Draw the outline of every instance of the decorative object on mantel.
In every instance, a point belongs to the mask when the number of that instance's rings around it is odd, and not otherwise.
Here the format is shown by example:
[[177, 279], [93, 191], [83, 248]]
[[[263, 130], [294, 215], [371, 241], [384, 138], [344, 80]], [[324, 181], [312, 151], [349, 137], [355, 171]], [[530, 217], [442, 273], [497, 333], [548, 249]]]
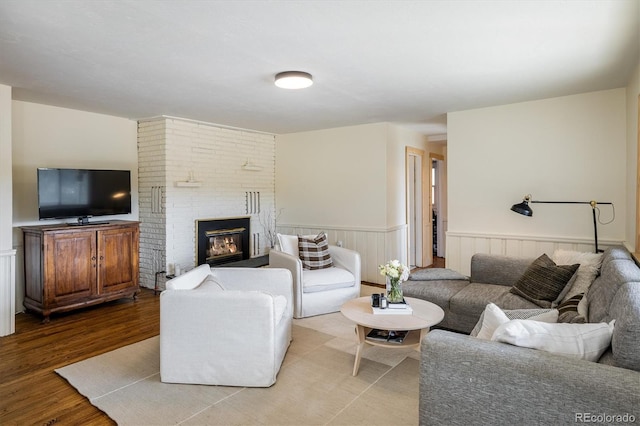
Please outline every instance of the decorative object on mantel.
[[203, 186], [201, 181], [196, 181], [194, 178], [194, 174], [192, 170], [191, 172], [190, 170], [188, 179], [185, 181], [176, 181], [176, 183], [175, 183], [177, 187], [199, 187]]
[[401, 283], [407, 280], [409, 275], [409, 268], [397, 260], [390, 260], [387, 264], [379, 265], [380, 274], [386, 277], [386, 283], [387, 299], [389, 303], [403, 303], [404, 301], [402, 287]]
[[243, 164], [242, 169], [248, 171], [262, 171], [263, 169], [263, 167], [258, 165], [247, 159], [245, 163]]
[[[615, 218], [615, 205], [611, 202], [598, 202], [594, 200], [588, 201], [545, 201], [531, 200], [531, 193], [524, 196], [522, 203], [514, 204], [511, 208], [511, 210], [522, 215], [529, 217], [533, 217], [533, 212], [528, 203], [560, 204], [589, 204], [592, 208], [594, 230], [595, 252], [598, 253], [604, 252], [598, 248], [597, 222], [603, 225], [611, 223]], [[606, 222], [600, 221], [600, 210], [597, 206], [598, 204], [607, 205], [611, 205], [613, 213], [611, 221]], [[598, 211], [597, 218], [596, 217], [596, 210]]]
[[272, 215], [273, 210], [274, 209], [270, 208], [263, 212], [265, 213], [259, 216], [259, 221], [263, 228], [265, 236], [270, 248], [274, 248], [277, 240], [277, 222], [281, 215], [283, 210], [283, 208], [280, 209], [274, 219]]

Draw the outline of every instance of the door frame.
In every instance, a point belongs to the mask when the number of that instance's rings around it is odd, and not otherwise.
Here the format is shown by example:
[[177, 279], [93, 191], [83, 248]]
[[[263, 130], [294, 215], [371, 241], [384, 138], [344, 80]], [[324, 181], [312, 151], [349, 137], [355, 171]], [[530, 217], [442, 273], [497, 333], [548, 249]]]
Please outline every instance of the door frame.
[[410, 258], [411, 239], [410, 238], [411, 231], [410, 226], [410, 216], [412, 212], [410, 208], [409, 177], [409, 172], [410, 156], [420, 157], [420, 163], [421, 199], [420, 206], [416, 205], [416, 209], [421, 209], [423, 218], [421, 227], [422, 237], [422, 266], [428, 266], [433, 264], [433, 254], [429, 247], [432, 247], [431, 223], [430, 216], [431, 212], [429, 191], [430, 189], [430, 173], [427, 173], [427, 158], [424, 150], [407, 146], [405, 149], [405, 181], [406, 203], [407, 243], [407, 258]]

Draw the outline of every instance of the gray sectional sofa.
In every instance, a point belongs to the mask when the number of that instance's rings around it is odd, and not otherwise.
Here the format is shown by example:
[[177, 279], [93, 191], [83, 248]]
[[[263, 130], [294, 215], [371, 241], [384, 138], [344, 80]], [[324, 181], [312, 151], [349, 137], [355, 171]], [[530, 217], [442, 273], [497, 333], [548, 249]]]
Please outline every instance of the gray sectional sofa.
[[600, 274], [588, 290], [588, 322], [595, 323], [615, 321], [611, 347], [596, 363], [493, 341], [482, 340], [466, 335], [475, 326], [487, 303], [492, 302], [504, 309], [535, 308], [507, 292], [534, 259], [517, 259], [478, 254], [473, 256], [470, 278], [451, 276], [446, 279], [429, 279], [404, 283], [405, 295], [429, 300], [441, 306], [446, 312], [442, 326], [462, 333], [445, 330], [433, 330], [422, 340], [420, 374], [420, 425], [521, 424], [627, 424], [640, 423], [640, 269], [624, 247], [618, 246], [605, 250]]

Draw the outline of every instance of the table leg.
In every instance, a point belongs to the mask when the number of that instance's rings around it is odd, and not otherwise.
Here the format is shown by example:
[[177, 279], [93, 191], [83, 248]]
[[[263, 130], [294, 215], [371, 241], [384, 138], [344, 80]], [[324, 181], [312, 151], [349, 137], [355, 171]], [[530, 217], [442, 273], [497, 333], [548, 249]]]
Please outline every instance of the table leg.
[[424, 337], [429, 333], [430, 329], [431, 328], [420, 329], [420, 338], [419, 342], [421, 342]]
[[353, 371], [352, 375], [355, 376], [358, 374], [359, 367], [361, 359], [362, 353], [365, 343], [365, 330], [364, 326], [360, 325], [356, 325], [357, 346]]

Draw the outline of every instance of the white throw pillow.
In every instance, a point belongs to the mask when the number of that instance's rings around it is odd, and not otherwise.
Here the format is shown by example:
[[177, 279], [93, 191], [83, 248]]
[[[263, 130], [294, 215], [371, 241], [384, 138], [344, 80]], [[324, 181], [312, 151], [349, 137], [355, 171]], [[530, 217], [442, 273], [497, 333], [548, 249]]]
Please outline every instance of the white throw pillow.
[[278, 242], [281, 250], [283, 252], [298, 258], [299, 254], [298, 247], [298, 239], [297, 235], [289, 235], [277, 233]]
[[615, 321], [614, 319], [610, 323], [584, 324], [576, 324], [560, 323], [552, 324], [528, 320], [513, 320], [499, 326], [494, 333], [491, 340], [511, 344], [516, 346], [542, 350], [564, 356], [593, 361], [597, 361], [610, 345]]
[[580, 266], [572, 278], [552, 305], [554, 307], [558, 304], [578, 294], [583, 293], [586, 295], [589, 288], [597, 276], [601, 268], [603, 253], [595, 253], [572, 251], [559, 249], [554, 251], [551, 259], [557, 264], [574, 264], [578, 263]]
[[[535, 309], [513, 310], [503, 311], [496, 305], [490, 302], [486, 307], [484, 312], [471, 335], [484, 340], [490, 340], [497, 328], [501, 325], [508, 322], [513, 319], [528, 319], [534, 321], [539, 321], [553, 323], [557, 322], [558, 318], [558, 311], [554, 309]], [[480, 324], [479, 331], [475, 332]]]

